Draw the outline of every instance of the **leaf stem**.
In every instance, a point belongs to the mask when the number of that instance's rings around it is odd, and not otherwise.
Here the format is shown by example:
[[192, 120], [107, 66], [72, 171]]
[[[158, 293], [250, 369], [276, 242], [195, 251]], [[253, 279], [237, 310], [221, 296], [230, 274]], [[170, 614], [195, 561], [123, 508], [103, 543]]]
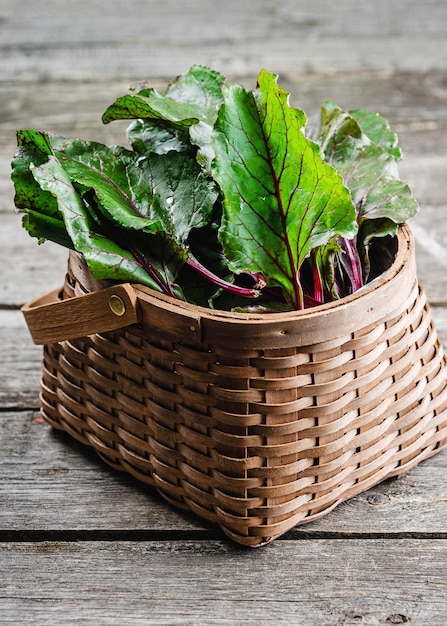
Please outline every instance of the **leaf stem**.
[[311, 253], [312, 263], [313, 285], [313, 299], [320, 303], [324, 303], [324, 292], [322, 280], [319, 268], [316, 260], [315, 249]]
[[258, 274], [250, 274], [255, 282], [254, 286], [251, 288], [245, 288], [226, 281], [212, 272], [193, 257], [189, 256], [187, 260], [188, 265], [213, 284], [232, 294], [248, 298], [258, 298], [261, 294], [262, 289], [265, 287], [265, 282], [262, 276]]
[[352, 285], [352, 290], [356, 291], [362, 287], [364, 283], [362, 273], [362, 268], [355, 242], [344, 237], [340, 237], [340, 242], [341, 246], [346, 256], [346, 260], [344, 265]]
[[134, 257], [137, 262], [147, 273], [150, 277], [157, 284], [163, 294], [168, 295], [168, 296], [177, 297], [173, 292], [168, 283], [164, 283], [162, 279], [158, 276], [152, 265], [147, 261], [147, 259], [131, 246], [128, 246], [128, 249]]

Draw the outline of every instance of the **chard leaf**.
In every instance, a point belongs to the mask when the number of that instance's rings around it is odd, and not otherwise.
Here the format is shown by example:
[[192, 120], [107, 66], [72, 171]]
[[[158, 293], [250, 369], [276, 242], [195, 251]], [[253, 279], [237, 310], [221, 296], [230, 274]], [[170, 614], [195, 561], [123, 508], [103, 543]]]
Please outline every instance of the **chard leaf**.
[[214, 155], [210, 146], [213, 126], [217, 117], [218, 111], [224, 99], [223, 95], [225, 78], [219, 73], [204, 66], [194, 65], [186, 74], [181, 76], [169, 86], [166, 92], [167, 96], [179, 102], [200, 104], [199, 122], [188, 129], [192, 143], [200, 148], [198, 155], [198, 160], [208, 171]]
[[52, 241], [67, 248], [73, 248], [73, 244], [66, 230], [62, 215], [56, 217], [39, 212], [28, 208], [24, 213], [22, 223], [23, 228], [28, 232], [31, 237], [35, 237], [39, 240], [38, 243], [41, 244], [48, 240]]
[[379, 219], [367, 220], [363, 221], [359, 230], [359, 239], [365, 246], [372, 242], [375, 237], [383, 237], [396, 235], [396, 226], [395, 222], [387, 218]]
[[[147, 257], [143, 259], [133, 253], [94, 228], [91, 217], [81, 197], [73, 186], [69, 177], [64, 168], [55, 156], [50, 156], [47, 162], [38, 166], [31, 166], [31, 172], [41, 188], [50, 193], [57, 199], [59, 209], [64, 218], [66, 227], [76, 250], [82, 254], [94, 276], [98, 279], [107, 279], [138, 282], [171, 294], [180, 294], [173, 284], [176, 273], [185, 259], [185, 254], [183, 250], [173, 248], [172, 242], [168, 242], [171, 248], [163, 263], [152, 265]], [[161, 265], [162, 271], [158, 270]]]
[[199, 65], [193, 65], [185, 74], [180, 76], [170, 84], [165, 94], [178, 102], [195, 103], [201, 106], [206, 113], [205, 117], [208, 121], [212, 121], [223, 100], [222, 92], [224, 87], [225, 77], [220, 73], [205, 66]]
[[[360, 208], [359, 217], [366, 219], [388, 219], [392, 221], [396, 224], [400, 224], [415, 216], [418, 211], [418, 204], [412, 195], [410, 188], [407, 184], [390, 176], [384, 174], [371, 181], [370, 187], [365, 195]], [[364, 183], [369, 177], [365, 171], [373, 155], [367, 154], [363, 164], [357, 171], [363, 170], [365, 172]], [[380, 161], [378, 154], [377, 161]]]
[[165, 123], [167, 126], [183, 130], [201, 121], [212, 125], [216, 117], [218, 109], [223, 100], [222, 91], [224, 77], [217, 72], [201, 66], [193, 66], [185, 75], [181, 76], [169, 86], [167, 90], [161, 95], [156, 89], [144, 85], [133, 87], [134, 94], [127, 94], [118, 98], [104, 113], [102, 119], [105, 124], [115, 120], [124, 119], [142, 119]]
[[275, 76], [262, 71], [258, 79], [258, 89], [250, 93], [238, 85], [231, 88], [219, 112], [212, 141], [216, 157], [213, 163], [213, 174], [220, 186], [224, 196], [220, 239], [231, 270], [237, 272], [261, 273], [269, 286], [280, 286], [287, 301], [297, 308], [303, 308], [303, 295], [300, 283], [300, 267], [313, 248], [326, 244], [338, 235], [354, 236], [356, 232], [355, 208], [348, 192], [336, 171], [322, 160], [319, 147], [304, 136], [302, 130], [306, 120], [304, 113], [288, 106], [288, 94], [277, 86]]
[[406, 184], [399, 180], [395, 155], [400, 153], [394, 144], [395, 139], [385, 132], [384, 125], [379, 119], [375, 128], [371, 116], [356, 110], [355, 115], [366, 128], [365, 133], [356, 118], [330, 102], [321, 108], [321, 121], [318, 138], [326, 158], [343, 178], [345, 184], [350, 189], [353, 200], [357, 208], [359, 225], [366, 219], [382, 220], [386, 218], [395, 224], [394, 232], [397, 226], [417, 214], [418, 205]]
[[200, 107], [194, 104], [179, 103], [159, 93], [154, 89], [148, 89], [144, 93], [132, 94], [128, 94], [118, 97], [114, 103], [108, 107], [102, 117], [103, 124], [107, 124], [114, 120], [133, 119], [145, 119], [169, 123], [169, 126], [181, 130], [188, 129], [191, 125], [199, 123]]
[[34, 130], [18, 130], [17, 135], [18, 149], [13, 157], [11, 178], [15, 189], [15, 206], [24, 213], [22, 224], [31, 236], [37, 238], [41, 244], [48, 239], [66, 247], [72, 247], [72, 242], [66, 231], [62, 215], [59, 211], [57, 202], [51, 193], [42, 189], [33, 176], [30, 169], [31, 164], [39, 165], [45, 163], [52, 151], [50, 135]]
[[354, 240], [349, 240], [344, 238], [340, 238], [339, 243], [341, 247], [343, 254], [339, 254], [337, 258], [341, 267], [346, 274], [349, 282], [349, 287], [348, 294], [356, 291], [362, 287], [364, 283], [364, 278], [361, 260]]
[[217, 194], [215, 183], [204, 175], [197, 163], [186, 154], [173, 152], [162, 155], [151, 153], [144, 157], [123, 148], [114, 147], [110, 148], [94, 142], [83, 142], [75, 140], [59, 146], [55, 153], [71, 180], [86, 188], [94, 190], [102, 211], [106, 218], [120, 227], [152, 233], [163, 231], [180, 244], [185, 244], [192, 228], [201, 228], [210, 221]]
[[357, 109], [349, 111], [349, 115], [358, 123], [363, 133], [376, 145], [382, 148], [397, 160], [402, 159], [402, 153], [398, 143], [398, 139], [397, 134], [393, 132], [390, 128], [388, 121], [377, 113], [364, 110]]
[[15, 189], [15, 204], [18, 209], [29, 209], [33, 208], [47, 215], [57, 216], [58, 212], [57, 204], [51, 194], [42, 192], [31, 173], [30, 168], [31, 163], [38, 165], [44, 163], [52, 152], [49, 136], [45, 133], [32, 130], [19, 130], [17, 133], [17, 140], [18, 148], [12, 160], [12, 171], [11, 176]]
[[186, 243], [191, 230], [201, 228], [207, 225], [212, 217], [214, 205], [218, 196], [218, 190], [214, 181], [207, 177], [196, 162], [184, 153], [169, 152], [165, 155], [150, 154], [140, 165], [144, 179], [152, 190], [154, 196], [153, 213], [160, 220], [163, 230], [180, 243]]
[[160, 229], [160, 222], [151, 216], [151, 206], [153, 202], [153, 196], [149, 186], [141, 182], [141, 172], [138, 168], [137, 164], [139, 157], [134, 153], [123, 148], [115, 147], [110, 148], [98, 143], [74, 140], [58, 146], [54, 153], [72, 182], [78, 183], [84, 190], [93, 189], [102, 208], [115, 223], [129, 229], [151, 231]]
[[332, 164], [332, 162], [341, 163], [346, 159], [352, 160], [359, 155], [365, 146], [370, 145], [371, 142], [363, 132], [359, 124], [351, 115], [332, 103], [327, 103], [320, 108], [320, 122], [318, 131], [315, 139], [319, 144], [327, 162]]
[[127, 137], [132, 146], [133, 150], [139, 154], [143, 155], [150, 153], [164, 154], [170, 151], [184, 152], [186, 151], [191, 152], [192, 148], [189, 141], [189, 137], [187, 133], [176, 129], [164, 128], [153, 122], [139, 119], [132, 122], [127, 129]]
[[176, 79], [163, 94], [143, 84], [133, 88], [134, 93], [119, 97], [105, 112], [102, 119], [105, 124], [117, 119], [133, 119], [138, 120], [130, 125], [128, 131], [129, 140], [139, 153], [154, 151], [160, 153], [166, 152], [167, 146], [178, 151], [191, 150], [193, 144], [199, 148], [199, 161], [207, 168], [214, 155], [210, 149], [212, 127], [216, 119], [218, 110], [223, 101], [224, 77], [219, 73], [206, 67], [195, 65], [185, 74]]

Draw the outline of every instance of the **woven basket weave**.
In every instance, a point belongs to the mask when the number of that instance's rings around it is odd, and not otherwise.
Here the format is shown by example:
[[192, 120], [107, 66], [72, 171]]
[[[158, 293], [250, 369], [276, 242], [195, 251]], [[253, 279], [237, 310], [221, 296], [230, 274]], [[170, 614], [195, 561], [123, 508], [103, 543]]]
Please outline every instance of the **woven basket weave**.
[[175, 506], [194, 511], [198, 516], [217, 524], [236, 542], [251, 546], [264, 544], [295, 526], [323, 516], [341, 502], [391, 476], [400, 476], [447, 443], [447, 368], [422, 289], [416, 278], [414, 244], [410, 230], [406, 226], [399, 231], [397, 252], [393, 265], [371, 284], [344, 300], [304, 311], [258, 315], [236, 314], [203, 309], [163, 296], [141, 286], [100, 284], [94, 281], [77, 255], [71, 253], [62, 302], [53, 293], [23, 307], [35, 343], [45, 343], [40, 401], [43, 415], [50, 424], [92, 447], [112, 467], [126, 471], [157, 490]]

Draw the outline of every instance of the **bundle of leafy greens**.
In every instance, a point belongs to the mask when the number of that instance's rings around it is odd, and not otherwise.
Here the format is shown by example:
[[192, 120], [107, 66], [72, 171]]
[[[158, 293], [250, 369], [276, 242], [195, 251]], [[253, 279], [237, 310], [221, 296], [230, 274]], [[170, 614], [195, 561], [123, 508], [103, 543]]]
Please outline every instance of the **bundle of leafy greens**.
[[137, 282], [190, 303], [224, 309], [271, 311], [300, 309], [344, 297], [362, 287], [373, 275], [370, 252], [375, 241], [393, 239], [399, 226], [419, 210], [408, 186], [399, 180], [396, 163], [402, 157], [396, 138], [385, 119], [376, 114], [359, 110], [347, 112], [330, 102], [322, 106], [318, 123], [310, 130], [304, 112], [289, 105], [288, 94], [278, 86], [276, 76], [261, 70], [255, 90], [227, 84], [221, 74], [206, 67], [194, 66], [160, 93], [146, 84], [137, 85], [107, 108], [102, 119], [106, 124], [114, 120], [132, 120], [127, 132], [131, 149], [66, 138], [35, 130], [21, 130], [17, 132], [18, 148], [12, 163], [16, 207], [24, 213], [23, 226], [40, 241], [51, 240], [81, 253], [95, 278]]

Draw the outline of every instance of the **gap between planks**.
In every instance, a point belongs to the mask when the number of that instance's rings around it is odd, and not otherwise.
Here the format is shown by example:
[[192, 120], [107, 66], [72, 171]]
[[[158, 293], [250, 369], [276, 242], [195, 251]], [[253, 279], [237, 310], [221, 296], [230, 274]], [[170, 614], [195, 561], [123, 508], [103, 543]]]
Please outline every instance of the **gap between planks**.
[[[217, 529], [191, 530], [120, 530], [101, 530], [47, 530], [0, 530], [0, 542], [5, 543], [82, 542], [145, 542], [168, 541], [228, 541], [224, 534]], [[312, 541], [317, 539], [326, 540], [398, 540], [402, 539], [429, 540], [447, 540], [447, 532], [424, 532], [412, 531], [380, 532], [310, 531], [295, 528], [274, 541]], [[245, 549], [245, 545], [240, 547]]]

